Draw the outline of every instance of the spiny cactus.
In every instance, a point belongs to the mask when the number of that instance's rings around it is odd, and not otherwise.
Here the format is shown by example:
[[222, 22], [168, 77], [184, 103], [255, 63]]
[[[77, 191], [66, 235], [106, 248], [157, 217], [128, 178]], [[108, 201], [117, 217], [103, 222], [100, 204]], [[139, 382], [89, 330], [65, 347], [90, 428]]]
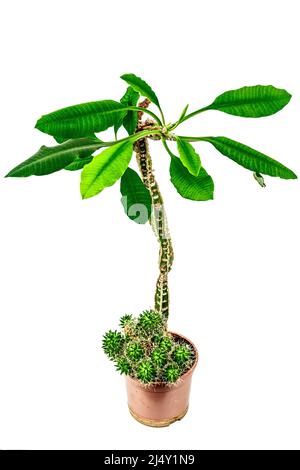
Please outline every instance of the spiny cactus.
[[146, 360], [146, 361], [141, 362], [137, 370], [137, 376], [142, 382], [147, 383], [152, 382], [155, 378], [155, 370], [153, 365], [151, 361], [150, 360]]
[[160, 349], [164, 351], [170, 351], [172, 349], [173, 343], [171, 339], [172, 338], [167, 337], [163, 337], [160, 342]]
[[136, 342], [129, 344], [127, 348], [126, 349], [126, 353], [129, 359], [130, 359], [135, 362], [142, 358], [144, 355], [144, 351], [140, 343]]
[[123, 316], [120, 319], [119, 325], [122, 329], [123, 328], [127, 326], [131, 324], [130, 323], [132, 322], [132, 316], [131, 314], [127, 314]]
[[163, 324], [163, 321], [162, 316], [154, 311], [144, 311], [139, 317], [137, 325], [141, 330], [147, 333], [156, 331], [162, 328]]
[[121, 333], [116, 331], [111, 331], [110, 329], [104, 336], [102, 345], [105, 352], [111, 359], [115, 359], [118, 354], [120, 353], [122, 346], [123, 342], [123, 338]]
[[128, 361], [124, 358], [120, 358], [116, 360], [116, 369], [122, 374], [128, 375], [132, 370], [131, 366]]
[[157, 348], [153, 350], [152, 355], [152, 359], [153, 363], [159, 367], [162, 367], [166, 364], [167, 360], [167, 356], [166, 352], [160, 349], [161, 348]]
[[165, 376], [167, 382], [173, 383], [177, 381], [180, 375], [180, 371], [179, 367], [175, 365], [176, 366], [170, 366], [166, 369]]
[[183, 345], [179, 346], [177, 346], [174, 350], [172, 356], [175, 362], [180, 365], [185, 363], [189, 360], [191, 353], [187, 346]]
[[131, 315], [123, 315], [120, 320], [121, 332], [114, 331], [110, 331], [105, 334], [103, 340], [103, 349], [110, 359], [114, 361], [117, 371], [125, 375], [129, 375], [134, 378], [145, 384], [158, 382], [175, 383], [180, 377], [185, 372], [191, 367], [194, 361], [194, 352], [191, 346], [179, 338], [167, 332], [163, 315], [151, 310], [142, 312], [136, 319]]

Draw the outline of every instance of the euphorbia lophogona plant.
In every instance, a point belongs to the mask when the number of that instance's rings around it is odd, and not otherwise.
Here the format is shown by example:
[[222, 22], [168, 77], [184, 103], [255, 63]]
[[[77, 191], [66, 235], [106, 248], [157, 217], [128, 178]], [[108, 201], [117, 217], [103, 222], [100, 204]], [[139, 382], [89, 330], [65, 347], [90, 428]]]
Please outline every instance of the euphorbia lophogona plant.
[[[221, 153], [253, 173], [254, 177], [261, 186], [265, 186], [263, 175], [291, 179], [297, 178], [295, 173], [277, 161], [245, 145], [225, 137], [192, 137], [177, 135], [177, 129], [180, 124], [205, 111], [215, 110], [242, 117], [255, 118], [271, 115], [279, 111], [290, 101], [291, 95], [284, 90], [269, 86], [249, 86], [223, 93], [209, 105], [188, 113], [188, 105], [184, 108], [179, 118], [174, 123], [166, 121], [159, 101], [155, 93], [147, 83], [133, 74], [126, 74], [121, 77], [129, 86], [120, 102], [111, 100], [97, 101], [68, 107], [43, 116], [37, 121], [36, 128], [54, 137], [58, 144], [52, 147], [41, 147], [37, 153], [10, 171], [7, 176], [14, 177], [26, 177], [32, 175], [45, 175], [62, 169], [71, 170], [82, 169], [80, 191], [84, 199], [94, 196], [121, 179], [122, 204], [129, 218], [139, 224], [149, 222], [160, 244], [159, 265], [159, 274], [156, 286], [154, 310], [143, 312], [136, 320], [130, 315], [122, 316], [120, 326], [124, 332], [110, 331], [104, 336], [103, 343], [104, 352], [116, 363], [117, 370], [143, 382], [175, 382], [193, 364], [194, 351], [188, 344], [168, 333], [167, 324], [169, 309], [168, 275], [173, 263], [173, 251], [161, 194], [152, 167], [152, 161], [149, 151], [149, 139], [160, 141], [170, 158], [170, 170], [171, 182], [183, 198], [199, 201], [213, 200], [214, 182], [202, 165], [201, 159], [191, 142], [209, 142]], [[100, 140], [95, 134], [112, 127], [116, 139], [106, 142]], [[135, 152], [140, 175], [129, 166], [133, 152]], [[129, 136], [118, 140], [117, 133], [123, 125]], [[177, 144], [177, 156], [169, 147], [169, 140]], [[158, 114], [148, 109], [151, 102], [158, 110]], [[100, 153], [93, 154], [104, 147]], [[143, 101], [139, 102], [140, 97], [144, 97]]]
[[160, 382], [175, 383], [183, 373], [188, 370], [193, 363], [194, 359], [194, 352], [190, 345], [186, 343], [182, 340], [180, 341], [167, 332], [166, 323], [162, 315], [155, 311], [145, 311], [137, 318], [133, 318], [132, 315], [124, 315], [120, 320], [120, 326], [122, 329], [122, 333], [117, 331], [110, 331], [105, 334], [103, 340], [103, 348], [108, 357], [115, 362], [117, 370], [122, 374], [129, 375], [139, 380], [143, 383]]

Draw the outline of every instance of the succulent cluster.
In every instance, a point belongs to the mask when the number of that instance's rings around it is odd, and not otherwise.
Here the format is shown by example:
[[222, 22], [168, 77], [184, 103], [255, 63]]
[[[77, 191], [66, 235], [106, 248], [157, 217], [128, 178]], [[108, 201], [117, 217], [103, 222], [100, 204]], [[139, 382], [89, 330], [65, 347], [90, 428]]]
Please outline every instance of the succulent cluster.
[[194, 352], [191, 346], [183, 340], [166, 331], [165, 324], [162, 315], [152, 310], [142, 312], [137, 318], [130, 315], [124, 315], [120, 320], [120, 325], [121, 331], [108, 331], [103, 338], [103, 349], [106, 354], [115, 364], [117, 371], [123, 374], [128, 375], [139, 380], [145, 384], [149, 383], [160, 382], [173, 383], [177, 381], [183, 373], [191, 367], [194, 361]]

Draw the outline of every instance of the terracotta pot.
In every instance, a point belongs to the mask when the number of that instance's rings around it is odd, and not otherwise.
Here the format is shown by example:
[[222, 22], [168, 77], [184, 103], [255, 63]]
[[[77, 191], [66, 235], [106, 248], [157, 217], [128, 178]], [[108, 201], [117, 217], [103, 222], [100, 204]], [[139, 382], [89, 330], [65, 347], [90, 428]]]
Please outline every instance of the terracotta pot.
[[171, 333], [176, 337], [183, 339], [192, 346], [195, 352], [195, 361], [191, 369], [184, 374], [176, 384], [157, 383], [148, 385], [144, 385], [135, 379], [127, 376], [126, 381], [129, 411], [134, 418], [142, 424], [154, 427], [165, 427], [183, 418], [186, 414], [188, 410], [192, 376], [198, 361], [198, 353], [196, 348], [192, 342], [183, 336], [175, 333]]

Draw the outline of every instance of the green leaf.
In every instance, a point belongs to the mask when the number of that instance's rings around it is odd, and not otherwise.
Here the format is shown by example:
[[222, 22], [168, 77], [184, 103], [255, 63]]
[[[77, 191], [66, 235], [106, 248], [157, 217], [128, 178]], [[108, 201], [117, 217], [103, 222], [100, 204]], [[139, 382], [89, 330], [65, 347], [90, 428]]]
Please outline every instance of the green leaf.
[[38, 120], [35, 127], [43, 132], [59, 138], [70, 138], [85, 137], [94, 133], [103, 131], [116, 124], [125, 116], [124, 105], [112, 100], [98, 101], [76, 105], [65, 108], [59, 110], [43, 116]]
[[56, 142], [59, 144], [66, 142], [66, 141], [70, 139], [63, 137], [61, 137], [53, 136]]
[[125, 74], [120, 77], [120, 78], [127, 82], [134, 90], [138, 92], [143, 96], [147, 97], [150, 101], [157, 105], [160, 110], [160, 106], [159, 101], [155, 93], [149, 85], [143, 80], [139, 77], [133, 74]]
[[[125, 116], [123, 120], [123, 125], [128, 134], [129, 135], [133, 135], [137, 127], [138, 119], [138, 113], [135, 111], [129, 111]], [[128, 103], [128, 106], [136, 106], [139, 98], [139, 94], [135, 94], [137, 95], [137, 100], [131, 103]]]
[[189, 105], [188, 103], [183, 110], [180, 116], [180, 117], [177, 122], [176, 125], [179, 125], [182, 121], [183, 123], [184, 118], [185, 118]]
[[178, 137], [176, 139], [177, 142], [177, 146], [181, 162], [188, 170], [193, 176], [198, 176], [201, 166], [201, 161], [199, 156], [196, 152], [194, 148], [190, 143], [183, 140]]
[[93, 159], [93, 156], [91, 155], [83, 158], [79, 157], [75, 158], [75, 160], [63, 169], [70, 171], [76, 171], [81, 169], [86, 165], [90, 163]]
[[175, 156], [171, 158], [170, 171], [171, 181], [180, 195], [187, 199], [199, 201], [205, 201], [213, 199], [214, 185], [212, 178], [208, 174], [202, 166], [198, 176], [191, 175], [181, 162], [180, 159]]
[[52, 147], [42, 146], [37, 153], [11, 170], [6, 176], [9, 177], [27, 177], [33, 175], [39, 176], [49, 174], [67, 167], [80, 158], [85, 159], [89, 155], [101, 147], [103, 144], [98, 138], [82, 138], [80, 139], [69, 140], [62, 144]]
[[94, 158], [92, 162], [84, 167], [81, 176], [81, 194], [84, 199], [94, 196], [99, 193], [105, 188], [114, 184], [124, 173], [131, 159], [133, 150], [133, 146], [131, 141], [127, 141], [118, 143], [106, 149]]
[[146, 188], [138, 174], [131, 168], [127, 168], [121, 179], [121, 183], [120, 188], [122, 196], [121, 202], [122, 202], [125, 212], [129, 218], [139, 224], [143, 224], [147, 223], [151, 215], [151, 199], [150, 194], [147, 188]]
[[[128, 111], [124, 118], [121, 116], [120, 122], [115, 125], [115, 135], [122, 125], [123, 125], [129, 135], [133, 134], [137, 128], [138, 115], [136, 111]], [[136, 106], [139, 98], [139, 93], [134, 90], [131, 86], [129, 86], [120, 101], [124, 106]]]
[[[59, 144], [66, 142], [66, 141], [70, 139], [69, 138], [53, 136], [56, 142]], [[91, 135], [84, 136], [87, 138], [97, 139], [97, 136], [95, 134], [91, 134]]]
[[228, 91], [218, 96], [212, 104], [204, 109], [209, 109], [218, 110], [230, 114], [245, 117], [257, 118], [271, 115], [281, 110], [285, 106], [287, 105], [291, 98], [291, 96], [286, 90], [273, 87], [272, 85], [266, 86], [256, 85], [258, 86], [246, 86], [239, 89]]
[[[93, 154], [95, 150], [93, 148], [88, 156], [88, 153], [86, 156], [82, 157], [79, 156], [74, 159], [74, 161], [64, 168], [65, 170], [72, 171], [76, 171], [81, 169], [87, 164], [91, 162], [93, 158], [92, 154]], [[68, 139], [60, 137], [56, 137], [54, 136], [55, 141], [60, 144], [70, 139]], [[92, 134], [91, 136], [86, 136], [89, 138], [93, 139], [97, 139], [96, 135]]]
[[201, 139], [208, 142], [209, 142], [221, 153], [242, 166], [255, 172], [275, 177], [279, 177], [285, 179], [296, 179], [297, 177], [295, 173], [277, 161], [260, 152], [253, 149], [243, 144], [225, 137], [206, 137]]

